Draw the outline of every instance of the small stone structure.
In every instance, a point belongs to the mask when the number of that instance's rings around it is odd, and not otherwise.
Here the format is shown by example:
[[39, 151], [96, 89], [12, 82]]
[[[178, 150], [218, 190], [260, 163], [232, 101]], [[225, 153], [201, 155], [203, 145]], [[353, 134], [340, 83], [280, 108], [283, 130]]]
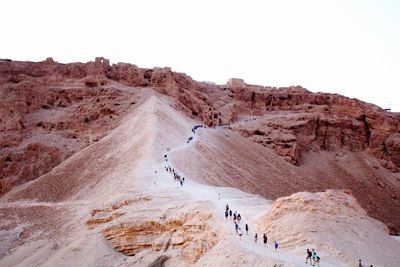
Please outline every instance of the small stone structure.
[[230, 78], [227, 84], [227, 86], [232, 88], [235, 87], [245, 87], [247, 86], [243, 79], [235, 78]]

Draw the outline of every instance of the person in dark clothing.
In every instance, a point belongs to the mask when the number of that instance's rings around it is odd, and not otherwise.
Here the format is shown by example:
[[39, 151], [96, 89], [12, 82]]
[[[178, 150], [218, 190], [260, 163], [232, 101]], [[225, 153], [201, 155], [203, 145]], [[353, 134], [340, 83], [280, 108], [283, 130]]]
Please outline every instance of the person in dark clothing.
[[249, 229], [248, 224], [245, 224], [245, 227], [246, 235], [248, 235], [248, 231]]
[[257, 243], [258, 238], [258, 234], [256, 233], [254, 237], [255, 243]]
[[312, 253], [308, 248], [306, 252], [307, 254], [307, 255], [305, 263], [307, 264], [309, 259], [310, 264], [312, 264]]
[[232, 210], [229, 210], [229, 215], [231, 219], [232, 216]]
[[229, 214], [230, 213], [226, 210], [225, 212], [225, 216], [226, 220], [227, 221]]
[[267, 241], [268, 239], [265, 233], [263, 235], [263, 241], [264, 245], [267, 245]]
[[274, 244], [275, 250], [278, 248], [279, 245], [276, 240]]
[[226, 210], [229, 210], [229, 206], [230, 205], [226, 204]]

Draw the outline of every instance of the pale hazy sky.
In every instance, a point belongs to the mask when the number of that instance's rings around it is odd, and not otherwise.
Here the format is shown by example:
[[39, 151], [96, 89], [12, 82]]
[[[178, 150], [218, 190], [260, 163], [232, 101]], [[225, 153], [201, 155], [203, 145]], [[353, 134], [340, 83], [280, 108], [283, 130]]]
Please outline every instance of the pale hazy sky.
[[37, 61], [50, 57], [60, 62], [91, 61], [97, 56], [109, 58], [112, 63], [123, 62], [133, 63], [140, 67], [169, 66], [175, 71], [184, 72], [197, 80], [224, 83], [231, 77], [244, 78], [247, 83], [278, 86], [301, 85], [315, 92], [319, 91], [337, 93], [374, 103], [384, 107], [391, 106], [393, 110], [400, 111], [400, 1], [396, 0], [350, 0], [324, 1], [320, 0], [230, 1], [205, 0], [199, 1], [181, 0], [165, 1], [70, 1], [12, 0], [0, 2], [0, 58]]

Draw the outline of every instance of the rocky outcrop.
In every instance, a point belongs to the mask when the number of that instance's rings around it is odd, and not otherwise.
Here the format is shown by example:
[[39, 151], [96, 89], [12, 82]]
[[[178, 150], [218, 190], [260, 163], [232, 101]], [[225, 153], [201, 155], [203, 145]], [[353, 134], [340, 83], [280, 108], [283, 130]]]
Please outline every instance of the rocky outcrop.
[[134, 223], [126, 222], [116, 226], [111, 226], [104, 231], [104, 236], [116, 250], [127, 255], [134, 255], [143, 250], [147, 249], [151, 249], [155, 251], [166, 251], [169, 249], [181, 249], [183, 259], [188, 263], [195, 263], [202, 255], [213, 247], [217, 242], [217, 236], [207, 221], [211, 218], [211, 214], [204, 214], [197, 211], [190, 211], [192, 212], [183, 214], [177, 218], [169, 218], [163, 221], [146, 221], [139, 223]]
[[[268, 235], [268, 242], [277, 241], [283, 249], [295, 251], [299, 248], [314, 248], [323, 260], [341, 260], [347, 264], [352, 265], [358, 258], [362, 258], [364, 263], [389, 266], [395, 265], [400, 261], [400, 256], [388, 257], [388, 255], [398, 255], [398, 242], [388, 235], [388, 228], [382, 223], [369, 217], [349, 191], [333, 190], [327, 190], [326, 192], [314, 193], [300, 192], [287, 197], [277, 199], [269, 213], [259, 220], [259, 231]], [[369, 244], [375, 244], [372, 248]]]
[[390, 167], [395, 171], [399, 171], [400, 167], [400, 133], [395, 133], [391, 135], [384, 141], [384, 151], [389, 159], [396, 165]]
[[[243, 104], [246, 108], [241, 112], [255, 119], [253, 123], [233, 125], [231, 128], [240, 132], [244, 135], [265, 146], [273, 148], [280, 155], [287, 157], [289, 161], [298, 165], [301, 161], [301, 154], [307, 151], [312, 150], [338, 151], [344, 149], [351, 151], [368, 151], [377, 158], [389, 161], [398, 166], [385, 147], [385, 139], [397, 132], [400, 124], [400, 115], [386, 112], [375, 106], [356, 100], [334, 95], [305, 93], [282, 93], [278, 91], [269, 93], [269, 97], [260, 95], [254, 98], [260, 98], [260, 102], [265, 104], [262, 109], [256, 105], [251, 106], [246, 100]], [[237, 110], [236, 115], [241, 113]], [[271, 107], [272, 100], [274, 104]]]
[[118, 124], [123, 115], [133, 108], [137, 100], [133, 92], [123, 91], [110, 86], [102, 74], [107, 68], [107, 60], [97, 59], [94, 63], [86, 64], [78, 63], [64, 65], [48, 60], [39, 63], [21, 62], [0, 62], [0, 96], [2, 100], [0, 107], [0, 195], [8, 191], [13, 187], [36, 178], [48, 172], [76, 152], [99, 140]]
[[44, 174], [45, 174], [61, 162], [60, 152], [57, 147], [47, 146], [40, 143], [31, 143], [22, 149], [18, 150], [12, 150], [6, 154], [0, 157], [0, 168], [1, 172], [0, 181], [0, 193], [9, 191], [14, 186], [31, 180]]
[[[90, 219], [86, 223], [89, 229], [93, 229], [98, 226], [105, 225], [103, 232], [105, 238], [113, 248], [122, 253], [131, 256], [135, 255], [140, 252], [147, 249], [158, 252], [165, 252], [169, 250], [179, 250], [183, 260], [188, 263], [195, 263], [201, 256], [212, 248], [219, 241], [216, 230], [211, 225], [212, 213], [206, 211], [205, 207], [200, 204], [190, 204], [184, 207], [169, 210], [169, 216], [157, 218], [141, 217], [135, 216], [135, 220], [128, 217], [124, 217], [124, 211], [123, 207], [151, 200], [147, 198], [140, 198], [132, 200], [127, 200], [113, 205], [109, 208], [92, 210]], [[132, 213], [132, 209], [136, 210], [143, 215], [142, 207], [138, 206], [130, 206], [128, 213]], [[122, 216], [119, 220], [115, 220]]]

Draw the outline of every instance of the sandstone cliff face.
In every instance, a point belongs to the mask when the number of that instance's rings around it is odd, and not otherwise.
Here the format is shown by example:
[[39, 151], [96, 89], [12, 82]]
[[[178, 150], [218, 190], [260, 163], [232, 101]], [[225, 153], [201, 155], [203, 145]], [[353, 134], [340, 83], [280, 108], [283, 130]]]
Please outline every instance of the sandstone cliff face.
[[97, 141], [118, 124], [122, 115], [134, 106], [136, 99], [133, 92], [123, 91], [114, 88], [99, 76], [95, 75], [97, 69], [96, 64], [78, 64], [64, 65], [48, 61], [39, 63], [13, 62], [0, 62], [0, 115], [0, 195], [8, 191], [14, 186], [31, 180], [45, 174], [74, 153]]
[[302, 153], [312, 149], [331, 151], [337, 151], [344, 149], [351, 151], [361, 151], [366, 150], [376, 157], [382, 159], [383, 164], [394, 171], [398, 171], [400, 166], [393, 161], [393, 153], [389, 153], [385, 147], [385, 140], [395, 133], [399, 131], [400, 115], [386, 112], [375, 106], [353, 99], [349, 99], [338, 95], [324, 94], [320, 93], [314, 94], [296, 87], [292, 88], [273, 90], [253, 94], [249, 97], [248, 92], [238, 96], [237, 113], [254, 117], [259, 123], [252, 129], [238, 126], [233, 128], [252, 138], [257, 142], [275, 149], [279, 155], [287, 156], [289, 160], [295, 164], [300, 164]]
[[[218, 231], [212, 227], [213, 221], [213, 214], [207, 211], [209, 207], [203, 204], [190, 204], [183, 207], [173, 208], [169, 209], [168, 214], [157, 218], [145, 211], [146, 208], [137, 204], [144, 203], [149, 203], [150, 198], [140, 198], [132, 200], [128, 200], [115, 204], [111, 207], [104, 209], [98, 209], [92, 210], [90, 219], [86, 223], [90, 229], [102, 228], [102, 232], [105, 238], [113, 248], [122, 253], [129, 256], [133, 256], [141, 252], [149, 249], [156, 252], [177, 251], [180, 258], [185, 262], [189, 264], [195, 263], [200, 257], [211, 249], [221, 239], [218, 235]], [[142, 216], [133, 216], [135, 212], [139, 212]], [[163, 213], [160, 209], [157, 213]]]

